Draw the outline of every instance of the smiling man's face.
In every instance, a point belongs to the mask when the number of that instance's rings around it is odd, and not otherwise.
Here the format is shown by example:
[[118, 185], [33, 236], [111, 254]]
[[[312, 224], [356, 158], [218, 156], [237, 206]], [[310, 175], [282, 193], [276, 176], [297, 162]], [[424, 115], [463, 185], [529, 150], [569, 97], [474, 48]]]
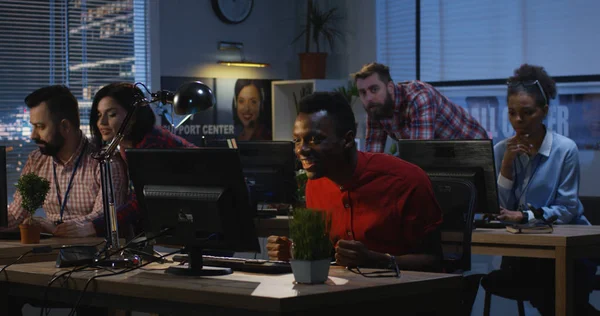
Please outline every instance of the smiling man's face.
[[332, 170], [336, 170], [339, 165], [344, 162], [344, 147], [342, 139], [337, 136], [335, 122], [328, 116], [326, 111], [320, 111], [311, 114], [301, 113], [297, 116], [294, 127], [293, 133], [293, 137], [295, 145], [295, 154], [302, 164], [303, 168], [306, 172], [309, 179], [317, 179], [323, 177], [327, 177]]

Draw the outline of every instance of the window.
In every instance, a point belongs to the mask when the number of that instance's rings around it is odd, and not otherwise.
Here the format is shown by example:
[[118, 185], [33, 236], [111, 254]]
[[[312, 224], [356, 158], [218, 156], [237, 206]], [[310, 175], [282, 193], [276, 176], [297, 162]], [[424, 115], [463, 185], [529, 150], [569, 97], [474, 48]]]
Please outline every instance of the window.
[[27, 108], [23, 101], [27, 94], [43, 86], [57, 84], [66, 84], [79, 100], [81, 119], [81, 128], [89, 137], [89, 112], [92, 97], [99, 88], [112, 81], [143, 82], [150, 86], [149, 34], [147, 4], [145, 0], [30, 0], [2, 0], [0, 4], [0, 78], [0, 140], [2, 144], [13, 149], [7, 155], [8, 188], [9, 202], [15, 190], [14, 187], [30, 152], [36, 148], [29, 138], [31, 130]]
[[596, 33], [600, 25], [595, 13], [600, 11], [600, 2], [593, 0], [579, 1], [576, 6], [569, 0], [546, 1], [542, 0], [508, 0], [504, 1], [482, 0], [377, 0], [377, 55], [380, 62], [388, 64], [396, 81], [417, 78], [411, 75], [417, 69], [415, 52], [416, 32], [415, 26], [416, 4], [420, 4], [420, 79], [429, 82], [493, 79], [506, 78], [523, 63], [543, 65], [552, 76], [600, 75], [600, 63], [596, 62], [596, 53], [600, 48], [600, 41], [590, 40], [597, 37]]

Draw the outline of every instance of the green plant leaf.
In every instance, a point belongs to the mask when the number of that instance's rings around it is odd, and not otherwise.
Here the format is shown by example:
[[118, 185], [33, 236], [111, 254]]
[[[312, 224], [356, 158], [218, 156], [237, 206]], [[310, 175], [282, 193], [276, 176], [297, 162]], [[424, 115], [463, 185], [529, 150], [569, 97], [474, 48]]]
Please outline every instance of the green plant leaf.
[[[332, 51], [335, 45], [336, 39], [344, 40], [343, 33], [339, 28], [338, 23], [345, 19], [338, 12], [338, 8], [332, 8], [328, 10], [321, 11], [316, 3], [315, 3], [307, 14], [308, 19], [307, 20], [310, 27], [309, 35], [307, 32], [306, 24], [302, 26], [302, 30], [294, 39], [291, 43], [294, 43], [304, 36], [309, 36], [316, 47], [316, 52], [321, 52], [321, 37], [325, 40]], [[305, 52], [309, 52], [308, 46]]]
[[329, 258], [332, 250], [332, 244], [329, 238], [329, 232], [331, 224], [331, 220], [327, 213], [323, 211], [303, 208], [298, 208], [294, 210], [293, 216], [290, 220], [290, 234], [293, 244], [293, 258], [299, 260], [317, 260]]
[[16, 187], [22, 198], [21, 206], [32, 216], [38, 208], [39, 208], [43, 205], [50, 187], [50, 184], [48, 180], [39, 176], [32, 172], [22, 175], [17, 182]]

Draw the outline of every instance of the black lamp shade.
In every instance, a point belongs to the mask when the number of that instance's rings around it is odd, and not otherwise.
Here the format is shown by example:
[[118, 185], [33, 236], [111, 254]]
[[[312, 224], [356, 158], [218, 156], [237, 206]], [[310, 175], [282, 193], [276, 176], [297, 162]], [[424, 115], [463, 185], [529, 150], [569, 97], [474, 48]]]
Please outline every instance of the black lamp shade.
[[178, 115], [193, 114], [209, 109], [216, 104], [216, 99], [214, 94], [210, 88], [205, 84], [199, 81], [185, 83], [179, 87], [173, 98], [174, 113]]

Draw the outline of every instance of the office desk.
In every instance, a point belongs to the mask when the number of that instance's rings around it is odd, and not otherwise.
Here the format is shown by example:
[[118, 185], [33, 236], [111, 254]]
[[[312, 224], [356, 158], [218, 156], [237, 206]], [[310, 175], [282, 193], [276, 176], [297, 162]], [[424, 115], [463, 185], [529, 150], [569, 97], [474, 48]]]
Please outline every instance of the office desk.
[[555, 259], [556, 296], [556, 315], [573, 315], [574, 309], [572, 294], [573, 290], [573, 259], [589, 257], [600, 256], [600, 226], [566, 225], [556, 225], [552, 234], [512, 234], [503, 229], [477, 229], [473, 232], [471, 250], [473, 254], [508, 256], [540, 258], [550, 258]]
[[[187, 277], [165, 274], [163, 269], [169, 265], [151, 264], [144, 269], [98, 279], [91, 283], [80, 304], [147, 312], [189, 315], [213, 313], [223, 314], [280, 315], [326, 313], [341, 315], [353, 315], [359, 312], [368, 313], [389, 311], [390, 307], [406, 316], [425, 310], [432, 310], [438, 314], [456, 315], [460, 307], [461, 277], [457, 275], [401, 271], [401, 278], [367, 278], [340, 267], [332, 267], [327, 283], [318, 285], [302, 285], [294, 284], [293, 274], [267, 275], [237, 272], [226, 276], [210, 277]], [[59, 270], [49, 263], [33, 263], [10, 266], [6, 275], [0, 276], [0, 299], [8, 299], [8, 295], [41, 299], [50, 276]], [[48, 300], [73, 304], [89, 277], [101, 272], [87, 271], [74, 273], [69, 282], [62, 282], [69, 288], [62, 288], [56, 283], [48, 293]]]
[[[573, 259], [589, 257], [600, 257], [600, 226], [566, 225], [556, 225], [553, 234], [512, 234], [503, 229], [477, 229], [473, 231], [471, 250], [473, 254], [541, 258], [550, 258], [555, 259], [556, 297], [556, 315], [573, 315], [573, 299], [571, 295], [573, 287], [573, 268]], [[257, 231], [260, 236], [268, 236], [275, 232], [279, 235], [289, 235], [287, 230], [288, 220], [287, 216], [279, 216], [276, 218], [257, 221]]]
[[[23, 244], [18, 240], [0, 240], [0, 265], [5, 265], [11, 263], [24, 253], [36, 247], [43, 246], [51, 246], [74, 245], [93, 245], [101, 243], [104, 239], [97, 237], [69, 238], [52, 237], [47, 239], [41, 239], [39, 244]], [[52, 261], [56, 260], [58, 252], [57, 249], [51, 253], [31, 254], [26, 255], [25, 257], [21, 259], [20, 263], [38, 262], [47, 261]]]

